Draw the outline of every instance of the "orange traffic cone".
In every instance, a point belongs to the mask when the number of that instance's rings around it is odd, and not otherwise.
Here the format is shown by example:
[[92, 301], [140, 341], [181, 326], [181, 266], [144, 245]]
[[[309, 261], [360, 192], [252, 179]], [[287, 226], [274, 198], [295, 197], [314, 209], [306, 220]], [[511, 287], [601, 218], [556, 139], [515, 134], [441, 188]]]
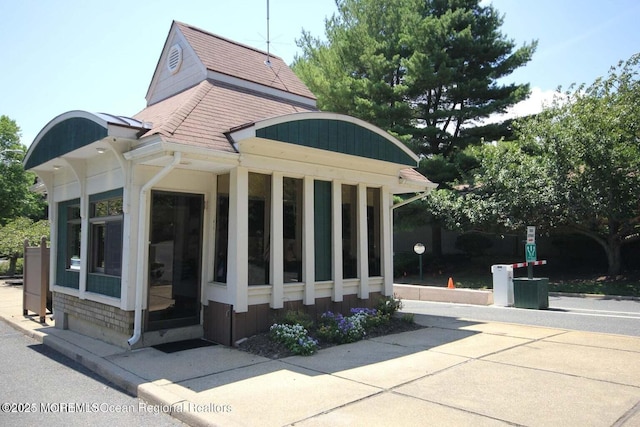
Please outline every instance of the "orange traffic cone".
[[450, 289], [455, 289], [455, 286], [452, 278], [451, 276], [448, 280], [448, 284], [447, 288]]

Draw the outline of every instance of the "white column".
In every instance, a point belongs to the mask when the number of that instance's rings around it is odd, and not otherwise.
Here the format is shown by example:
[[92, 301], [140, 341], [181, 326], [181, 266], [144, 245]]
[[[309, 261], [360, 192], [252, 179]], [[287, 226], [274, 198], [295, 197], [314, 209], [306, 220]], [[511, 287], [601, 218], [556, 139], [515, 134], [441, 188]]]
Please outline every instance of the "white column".
[[342, 183], [338, 181], [334, 181], [332, 187], [332, 240], [333, 248], [332, 252], [334, 281], [332, 292], [332, 301], [338, 302], [343, 301], [343, 263], [342, 232]]
[[393, 200], [392, 196], [388, 188], [384, 187], [381, 190], [381, 225], [382, 229], [381, 248], [381, 257], [383, 281], [383, 296], [393, 296], [393, 209], [392, 211]]
[[68, 159], [64, 159], [71, 168], [74, 173], [80, 189], [80, 205], [81, 227], [80, 255], [81, 261], [79, 276], [79, 299], [85, 299], [87, 280], [87, 274], [90, 267], [88, 262], [89, 258], [89, 202], [86, 187], [86, 164], [84, 160]]
[[283, 174], [274, 172], [272, 176], [271, 224], [270, 263], [270, 281], [272, 284], [272, 289], [270, 307], [276, 309], [283, 308], [284, 294], [283, 295], [284, 272], [283, 213]]
[[237, 167], [230, 172], [229, 216], [228, 267], [227, 283], [234, 307], [234, 311], [239, 313], [248, 311], [248, 170], [243, 167]]
[[367, 224], [367, 188], [365, 184], [360, 183], [358, 186], [358, 195], [357, 199], [358, 207], [357, 211], [358, 215], [358, 275], [360, 282], [358, 293], [358, 297], [362, 299], [368, 299], [369, 295], [368, 241]]
[[303, 182], [303, 195], [304, 205], [303, 210], [304, 220], [303, 225], [304, 229], [303, 238], [303, 280], [305, 284], [304, 291], [303, 304], [312, 306], [315, 302], [315, 274], [314, 219], [314, 179], [305, 175]]

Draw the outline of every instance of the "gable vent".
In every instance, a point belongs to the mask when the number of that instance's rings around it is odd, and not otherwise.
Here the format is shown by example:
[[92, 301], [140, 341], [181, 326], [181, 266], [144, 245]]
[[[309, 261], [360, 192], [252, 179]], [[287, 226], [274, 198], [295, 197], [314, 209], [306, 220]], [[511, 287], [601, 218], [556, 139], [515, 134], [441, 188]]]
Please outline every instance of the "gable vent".
[[177, 73], [181, 65], [182, 61], [182, 48], [177, 44], [171, 47], [168, 55], [167, 62], [167, 67], [169, 71], [173, 74]]

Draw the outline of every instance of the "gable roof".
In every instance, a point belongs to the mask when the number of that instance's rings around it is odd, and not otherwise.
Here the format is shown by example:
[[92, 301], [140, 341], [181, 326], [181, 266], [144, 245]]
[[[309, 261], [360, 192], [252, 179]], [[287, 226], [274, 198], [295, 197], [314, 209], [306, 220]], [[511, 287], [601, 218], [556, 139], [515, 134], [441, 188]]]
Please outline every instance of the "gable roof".
[[[269, 55], [265, 52], [224, 38], [195, 27], [175, 21], [175, 25], [183, 34], [202, 62], [208, 70], [278, 89], [315, 100], [316, 98], [310, 90], [306, 87], [280, 57]], [[265, 64], [268, 57], [270, 65]]]
[[151, 123], [151, 129], [141, 136], [159, 135], [164, 141], [185, 144], [229, 152], [237, 152], [224, 134], [231, 129], [244, 123], [257, 121], [276, 116], [299, 112], [316, 111], [314, 108], [278, 98], [262, 93], [208, 79], [195, 86], [169, 98], [146, 108], [133, 117], [137, 120]]

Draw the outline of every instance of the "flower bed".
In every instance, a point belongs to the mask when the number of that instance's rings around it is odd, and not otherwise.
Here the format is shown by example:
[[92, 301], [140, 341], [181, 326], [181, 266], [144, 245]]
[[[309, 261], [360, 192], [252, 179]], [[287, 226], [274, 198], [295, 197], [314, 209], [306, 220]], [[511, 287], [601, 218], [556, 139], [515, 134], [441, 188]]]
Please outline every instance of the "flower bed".
[[262, 356], [272, 358], [277, 358], [295, 355], [310, 355], [315, 353], [318, 349], [336, 345], [354, 342], [366, 338], [417, 329], [422, 327], [413, 323], [413, 315], [405, 315], [401, 318], [393, 316], [401, 306], [401, 301], [397, 298], [386, 298], [381, 300], [375, 309], [363, 308], [353, 308], [348, 317], [338, 313], [326, 312], [315, 322], [305, 313], [294, 311], [286, 312], [279, 321], [271, 327], [269, 333], [256, 335], [239, 344], [239, 349]]

